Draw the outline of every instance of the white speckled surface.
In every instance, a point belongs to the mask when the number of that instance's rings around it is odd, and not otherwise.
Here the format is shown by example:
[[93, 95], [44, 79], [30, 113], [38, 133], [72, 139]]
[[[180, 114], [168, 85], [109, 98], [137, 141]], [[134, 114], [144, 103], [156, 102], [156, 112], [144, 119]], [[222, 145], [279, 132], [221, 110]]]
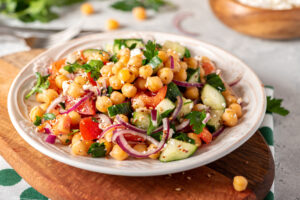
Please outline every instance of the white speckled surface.
[[300, 136], [299, 132], [300, 128], [299, 118], [300, 112], [300, 40], [284, 41], [277, 41], [263, 40], [242, 35], [226, 27], [219, 21], [214, 16], [211, 11], [207, 0], [172, 0], [175, 4], [179, 5], [179, 10], [171, 12], [160, 13], [159, 16], [152, 17], [150, 20], [141, 23], [133, 21], [130, 13], [121, 13], [116, 16], [111, 14], [109, 10], [107, 11], [101, 10], [99, 14], [105, 16], [93, 27], [104, 27], [103, 21], [109, 17], [121, 18], [121, 21], [124, 26], [124, 30], [144, 30], [161, 31], [174, 33], [178, 33], [171, 23], [173, 16], [177, 13], [183, 11], [190, 11], [195, 13], [195, 17], [187, 19], [182, 25], [188, 29], [199, 33], [198, 38], [202, 40], [219, 46], [231, 52], [252, 67], [264, 83], [275, 87], [275, 97], [279, 97], [284, 98], [284, 106], [290, 109], [291, 113], [286, 118], [275, 115], [275, 136], [276, 172], [275, 187], [276, 199], [281, 200], [300, 200], [300, 171], [299, 148]]

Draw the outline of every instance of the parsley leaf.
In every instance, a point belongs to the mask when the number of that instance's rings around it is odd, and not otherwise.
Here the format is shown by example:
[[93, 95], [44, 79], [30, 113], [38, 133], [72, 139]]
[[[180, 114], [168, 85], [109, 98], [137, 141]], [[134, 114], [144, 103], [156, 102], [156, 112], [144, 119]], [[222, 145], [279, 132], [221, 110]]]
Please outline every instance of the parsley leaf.
[[37, 126], [41, 125], [42, 119], [41, 117], [37, 116], [36, 115], [35, 121], [32, 123], [36, 126]]
[[147, 9], [152, 9], [156, 11], [158, 11], [160, 7], [166, 5], [167, 2], [164, 0], [121, 0], [116, 2], [111, 5], [112, 8], [124, 11], [131, 11], [133, 8], [138, 7], [143, 7]]
[[192, 57], [191, 56], [189, 49], [185, 48], [185, 50], [184, 57], [188, 58]]
[[111, 56], [109, 61], [114, 62], [114, 63], [118, 62], [117, 54], [115, 54]]
[[64, 109], [66, 108], [65, 102], [60, 102], [59, 104], [63, 110]]
[[43, 115], [43, 119], [47, 121], [48, 120], [52, 120], [56, 118], [56, 116], [52, 113], [47, 113]]
[[187, 115], [186, 114], [185, 118], [190, 120], [190, 125], [191, 125], [193, 130], [196, 134], [200, 134], [205, 126], [205, 124], [203, 122], [204, 118], [205, 120], [206, 114], [205, 112], [193, 111], [191, 112]]
[[110, 98], [111, 93], [113, 92], [113, 88], [110, 86], [108, 86], [107, 89], [107, 93]]
[[173, 134], [172, 138], [186, 142], [193, 144], [195, 144], [195, 140], [191, 138], [188, 137], [186, 133], [177, 133]]
[[81, 65], [77, 63], [66, 65], [68, 66], [64, 66], [64, 69], [70, 73], [72, 73], [76, 72], [76, 70], [80, 68], [85, 70], [86, 73], [91, 72], [91, 77], [95, 80], [97, 80], [100, 76], [100, 71], [103, 66], [104, 65], [102, 61], [98, 60], [92, 60], [87, 64], [85, 64]]
[[285, 116], [289, 114], [289, 111], [283, 107], [282, 108], [281, 104], [283, 100], [284, 99], [277, 99], [273, 98], [273, 99], [269, 96], [267, 96], [267, 107], [266, 112], [269, 113], [275, 113], [280, 115]]
[[95, 158], [96, 157], [104, 157], [106, 153], [106, 148], [104, 143], [93, 143], [90, 147], [88, 151], [88, 154], [92, 154], [90, 155]]
[[77, 129], [72, 129], [70, 133], [67, 135], [69, 136], [73, 135], [81, 130]]
[[157, 141], [161, 141], [163, 132], [161, 130], [160, 132], [154, 133], [153, 132], [150, 136], [157, 140]]
[[143, 51], [145, 58], [146, 56], [146, 63], [150, 62], [153, 57], [158, 55], [158, 51], [156, 49], [156, 43], [150, 40], [149, 40], [145, 46], [146, 50], [144, 50], [144, 53]]
[[223, 82], [219, 76], [220, 75], [218, 75], [215, 73], [210, 73], [212, 74], [208, 74], [206, 78], [206, 82], [210, 85], [212, 86], [221, 92], [225, 91], [226, 90]]
[[38, 72], [35, 73], [37, 79], [36, 83], [34, 87], [32, 89], [25, 97], [25, 99], [27, 99], [31, 96], [37, 92], [41, 92], [45, 89], [48, 89], [50, 85], [50, 83], [48, 79], [49, 75], [45, 76], [43, 76]]

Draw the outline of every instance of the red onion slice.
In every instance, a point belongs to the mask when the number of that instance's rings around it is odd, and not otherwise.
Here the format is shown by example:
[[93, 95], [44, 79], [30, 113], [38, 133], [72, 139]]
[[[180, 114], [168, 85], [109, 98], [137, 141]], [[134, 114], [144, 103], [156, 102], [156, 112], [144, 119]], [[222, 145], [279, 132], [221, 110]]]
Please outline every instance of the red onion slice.
[[232, 87], [239, 83], [242, 78], [242, 76], [240, 76], [236, 78], [237, 79], [228, 84], [231, 88]]
[[158, 124], [157, 119], [157, 110], [155, 109], [153, 110], [151, 110], [151, 118], [152, 124], [155, 128]]
[[67, 111], [59, 113], [62, 114], [66, 114], [70, 113], [70, 112], [75, 110], [77, 108], [85, 101], [92, 96], [93, 93], [91, 92], [89, 93], [85, 96], [79, 101], [69, 109]]
[[177, 116], [183, 105], [183, 101], [181, 96], [177, 96], [177, 102], [178, 100], [177, 106], [173, 112], [170, 118], [171, 121], [175, 120]]
[[102, 130], [106, 129], [106, 128], [112, 124], [112, 121], [111, 120], [107, 115], [103, 114], [99, 114], [95, 117], [98, 119], [99, 119], [99, 128]]
[[48, 135], [48, 136], [45, 141], [51, 144], [54, 144], [55, 143], [56, 137], [55, 135]]
[[50, 111], [56, 107], [59, 103], [65, 101], [66, 100], [66, 96], [60, 96], [58, 97], [52, 101], [48, 108], [47, 107], [46, 113], [50, 113]]
[[221, 126], [218, 130], [213, 133], [212, 132], [212, 137], [216, 137], [220, 135], [225, 129], [225, 126]]
[[118, 122], [127, 128], [140, 133], [145, 133], [143, 134], [147, 133], [147, 131], [143, 129], [141, 129], [124, 121], [122, 120], [120, 116], [117, 115], [116, 118]]
[[51, 132], [52, 131], [48, 128], [44, 128], [46, 134], [50, 134]]
[[188, 17], [193, 16], [193, 13], [192, 13], [184, 12], [186, 13], [181, 13], [175, 16], [173, 20], [173, 23], [176, 28], [181, 32], [187, 35], [193, 36], [197, 36], [199, 34], [197, 33], [190, 32], [186, 30], [183, 28], [182, 28], [181, 24], [182, 26], [182, 21]]
[[182, 131], [183, 130], [189, 125], [190, 121], [191, 120], [186, 120], [184, 121], [180, 124], [175, 127], [176, 131]]
[[174, 60], [173, 56], [168, 57], [170, 58], [170, 68], [173, 69], [174, 69]]
[[114, 128], [124, 128], [124, 126], [120, 124], [114, 124], [116, 125], [112, 125], [105, 129], [104, 129], [100, 135], [98, 135], [99, 140], [100, 139], [109, 131]]
[[181, 81], [173, 80], [174, 83], [179, 86], [186, 87], [197, 87], [201, 88], [205, 85], [202, 83], [193, 83], [185, 82]]
[[[130, 155], [134, 157], [141, 158], [145, 158], [160, 151], [164, 146], [166, 142], [166, 139], [169, 138], [170, 129], [169, 126], [169, 122], [168, 118], [164, 118], [163, 120], [163, 124], [164, 128], [162, 140], [156, 145], [157, 147], [156, 149], [152, 149], [147, 151], [141, 152], [139, 152], [134, 149], [130, 146], [126, 140], [123, 135], [124, 134], [127, 132], [125, 130], [122, 135], [121, 133], [116, 139], [117, 144], [119, 145], [121, 149]], [[149, 136], [146, 137], [149, 138]]]
[[209, 121], [211, 117], [210, 113], [207, 112], [206, 115], [205, 119], [202, 121], [205, 125], [208, 121]]

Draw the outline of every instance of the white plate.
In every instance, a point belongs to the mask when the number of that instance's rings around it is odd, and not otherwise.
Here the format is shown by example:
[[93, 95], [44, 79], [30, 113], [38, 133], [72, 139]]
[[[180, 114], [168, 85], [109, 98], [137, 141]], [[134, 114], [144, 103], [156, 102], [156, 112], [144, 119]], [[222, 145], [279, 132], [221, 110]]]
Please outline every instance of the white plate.
[[[226, 155], [236, 149], [251, 137], [258, 128], [264, 116], [266, 104], [266, 99], [263, 86], [256, 74], [246, 65], [241, 61], [229, 53], [209, 44], [190, 38], [171, 34], [154, 32], [111, 32], [109, 33], [97, 34], [82, 38], [77, 39], [62, 45], [57, 46], [40, 55], [30, 62], [18, 75], [11, 86], [8, 97], [8, 109], [11, 120], [18, 133], [33, 147], [44, 154], [54, 159], [72, 166], [87, 170], [109, 174], [131, 176], [148, 176], [168, 174], [187, 170], [207, 164], [216, 160]], [[191, 157], [187, 159], [166, 163], [159, 162], [158, 160], [146, 159], [131, 159], [123, 161], [117, 161], [113, 159], [95, 158], [76, 156], [70, 155], [70, 148], [58, 144], [54, 145], [46, 143], [44, 134], [40, 134], [36, 133], [29, 119], [27, 110], [28, 102], [25, 105], [24, 96], [31, 88], [35, 80], [34, 75], [34, 68], [46, 68], [53, 61], [64, 57], [69, 53], [79, 49], [103, 47], [107, 42], [112, 42], [114, 38], [133, 38], [154, 39], [160, 42], [167, 40], [177, 41], [188, 47], [194, 55], [206, 56], [212, 59], [222, 71], [225, 79], [228, 83], [234, 80], [239, 76], [242, 76], [241, 82], [233, 88], [237, 95], [243, 98], [244, 102], [243, 111], [244, 115], [239, 121], [239, 125], [227, 129], [209, 145], [204, 145]]]

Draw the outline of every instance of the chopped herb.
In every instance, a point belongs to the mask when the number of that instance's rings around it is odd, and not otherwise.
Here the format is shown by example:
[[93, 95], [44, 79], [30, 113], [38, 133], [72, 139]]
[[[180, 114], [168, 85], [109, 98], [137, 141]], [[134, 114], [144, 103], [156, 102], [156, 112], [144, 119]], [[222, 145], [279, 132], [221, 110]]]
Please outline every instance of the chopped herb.
[[77, 68], [79, 68], [80, 65], [76, 63], [72, 64], [71, 64], [64, 66], [64, 70], [68, 71], [70, 73], [74, 73], [75, 72]]
[[128, 47], [130, 50], [131, 50], [135, 48], [136, 48], [137, 44], [138, 43], [133, 43], [132, 45]]
[[114, 44], [113, 46], [120, 50], [120, 49], [124, 48], [122, 47], [129, 48], [131, 50], [137, 47], [138, 44], [143, 43], [143, 40], [141, 39], [116, 39], [114, 40]]
[[43, 76], [38, 72], [35, 73], [37, 79], [36, 84], [32, 89], [25, 97], [27, 99], [31, 96], [37, 92], [41, 92], [45, 89], [48, 89], [50, 85], [50, 83], [48, 79], [49, 75], [45, 76]]
[[272, 98], [269, 96], [267, 96], [267, 107], [266, 112], [269, 113], [275, 113], [280, 115], [285, 116], [289, 114], [289, 111], [283, 107], [282, 108], [281, 104], [283, 100], [284, 99], [278, 99]]
[[60, 102], [59, 104], [64, 110], [66, 107], [65, 102]]
[[68, 65], [63, 68], [70, 73], [74, 73], [78, 68], [84, 69], [86, 73], [87, 72], [91, 72], [91, 77], [95, 80], [97, 80], [100, 76], [100, 71], [103, 66], [104, 65], [102, 61], [98, 60], [92, 60], [88, 63], [90, 64], [85, 64], [81, 65], [77, 63], [71, 64]]
[[131, 112], [131, 107], [130, 102], [126, 102], [124, 103], [118, 104], [108, 107], [108, 113], [110, 117], [116, 116], [118, 114], [122, 114], [127, 115], [131, 113], [132, 111]]
[[150, 61], [149, 64], [153, 69], [157, 69], [157, 68], [162, 62], [162, 61], [158, 56], [154, 56]]
[[184, 57], [188, 58], [192, 57], [191, 56], [190, 52], [188, 48], [185, 48], [185, 50]]
[[92, 116], [92, 121], [95, 122], [97, 122], [98, 124], [98, 122], [97, 118], [93, 117]]
[[144, 53], [144, 55], [146, 58], [146, 63], [149, 63], [153, 57], [158, 55], [158, 50], [156, 50], [156, 43], [150, 40], [149, 40], [145, 46], [146, 49], [145, 49], [143, 53]]
[[41, 125], [42, 119], [41, 117], [37, 116], [36, 115], [35, 121], [32, 123], [36, 126], [37, 126]]
[[121, 0], [116, 2], [111, 5], [112, 8], [124, 11], [131, 11], [133, 8], [138, 7], [143, 7], [147, 9], [154, 9], [152, 10], [158, 11], [160, 7], [161, 7], [167, 4], [168, 3], [164, 0]]
[[48, 120], [52, 120], [56, 118], [56, 116], [52, 113], [47, 113], [43, 115], [43, 119], [47, 121]]
[[110, 86], [107, 87], [107, 93], [109, 97], [113, 91], [113, 88]]
[[182, 96], [182, 94], [179, 89], [177, 85], [173, 82], [172, 82], [167, 85], [167, 89], [166, 98], [170, 99], [172, 102], [176, 102], [177, 98], [177, 96]]
[[219, 76], [220, 75], [218, 75], [215, 73], [210, 73], [212, 74], [208, 74], [206, 78], [206, 82], [210, 85], [212, 86], [221, 92], [225, 91], [226, 90], [224, 84]]
[[70, 139], [66, 139], [65, 143], [68, 144], [66, 143], [70, 143]]
[[93, 143], [90, 147], [88, 151], [88, 154], [92, 154], [90, 155], [95, 158], [96, 157], [104, 157], [106, 154], [106, 148], [104, 143]]
[[195, 133], [198, 134], [200, 134], [205, 126], [205, 124], [203, 122], [204, 118], [205, 120], [206, 114], [205, 112], [193, 111], [191, 112], [185, 116], [186, 119], [190, 119], [190, 125]]
[[186, 142], [193, 144], [195, 144], [195, 140], [191, 138], [188, 137], [186, 133], [177, 133], [173, 134], [172, 138]]
[[81, 130], [78, 129], [73, 129], [72, 128], [71, 133], [68, 134], [68, 136], [69, 136], [73, 135]]
[[152, 133], [153, 134], [149, 135], [158, 141], [161, 141], [163, 132], [161, 131], [162, 132]]
[[114, 62], [114, 63], [118, 62], [117, 54], [115, 54], [111, 56], [109, 61]]

